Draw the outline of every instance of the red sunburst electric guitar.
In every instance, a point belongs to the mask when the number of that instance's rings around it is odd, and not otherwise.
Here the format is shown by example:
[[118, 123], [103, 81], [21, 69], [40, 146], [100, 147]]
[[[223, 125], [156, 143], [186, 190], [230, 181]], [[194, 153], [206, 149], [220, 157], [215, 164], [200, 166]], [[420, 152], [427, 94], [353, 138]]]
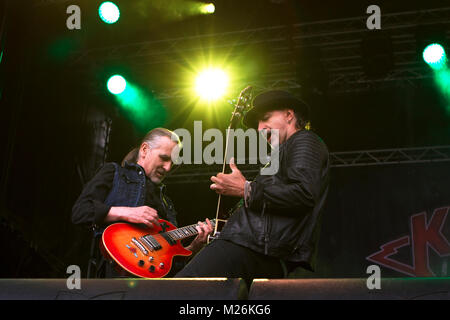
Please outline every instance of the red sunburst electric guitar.
[[[152, 228], [139, 226], [126, 223], [116, 223], [109, 226], [103, 232], [101, 244], [103, 248], [118, 265], [126, 271], [137, 276], [147, 278], [159, 278], [163, 277], [169, 273], [172, 267], [172, 263], [174, 256], [190, 256], [192, 252], [184, 248], [180, 240], [199, 234], [196, 228], [197, 224], [186, 226], [181, 228], [177, 228], [166, 220], [160, 219], [159, 221], [160, 225]], [[213, 228], [215, 225], [215, 218], [211, 222]]]

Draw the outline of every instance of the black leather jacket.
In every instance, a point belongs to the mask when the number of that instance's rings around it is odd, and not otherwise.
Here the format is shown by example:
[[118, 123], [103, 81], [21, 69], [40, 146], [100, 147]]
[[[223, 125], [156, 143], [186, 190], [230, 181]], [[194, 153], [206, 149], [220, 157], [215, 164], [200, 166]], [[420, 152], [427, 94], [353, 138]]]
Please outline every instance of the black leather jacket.
[[316, 248], [319, 236], [321, 216], [321, 212], [327, 196], [329, 181], [329, 154], [326, 146], [316, 134], [310, 131], [300, 130], [295, 133], [279, 147], [279, 171], [274, 175], [258, 175], [251, 184], [251, 192], [248, 207], [242, 206], [237, 209], [228, 220], [219, 237], [270, 256], [277, 257], [285, 261], [295, 262], [307, 269], [314, 270]]

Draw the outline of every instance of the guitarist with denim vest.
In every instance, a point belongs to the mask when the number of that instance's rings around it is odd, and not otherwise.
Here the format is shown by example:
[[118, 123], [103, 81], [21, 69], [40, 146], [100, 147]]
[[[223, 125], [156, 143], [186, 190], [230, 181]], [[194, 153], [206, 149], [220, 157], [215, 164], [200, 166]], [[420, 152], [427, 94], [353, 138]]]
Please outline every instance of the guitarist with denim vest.
[[[178, 137], [172, 131], [162, 128], [157, 128], [150, 131], [144, 138], [139, 148], [133, 149], [125, 158], [122, 165], [115, 163], [106, 163], [86, 185], [73, 207], [72, 212], [72, 223], [93, 227], [98, 237], [107, 225], [117, 222], [127, 222], [135, 224], [141, 224], [151, 227], [155, 224], [159, 224], [157, 219], [165, 219], [177, 227], [176, 214], [172, 201], [165, 194], [165, 187], [161, 182], [173, 166], [171, 155], [174, 147], [180, 144]], [[207, 237], [213, 230], [210, 222], [207, 218], [206, 223], [199, 223], [197, 227], [198, 235], [186, 248], [194, 254], [200, 250], [207, 241]], [[110, 261], [106, 261], [101, 255], [96, 262], [97, 268], [96, 277], [106, 277], [129, 276], [119, 269]]]

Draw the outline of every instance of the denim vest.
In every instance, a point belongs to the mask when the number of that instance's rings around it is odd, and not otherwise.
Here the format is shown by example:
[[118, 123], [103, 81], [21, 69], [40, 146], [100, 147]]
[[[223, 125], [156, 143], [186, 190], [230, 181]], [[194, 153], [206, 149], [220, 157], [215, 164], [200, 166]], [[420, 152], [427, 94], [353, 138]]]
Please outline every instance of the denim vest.
[[[144, 169], [138, 164], [125, 162], [124, 168], [116, 163], [113, 163], [116, 169], [114, 175], [113, 186], [104, 203], [111, 206], [116, 206], [137, 207], [145, 205], [151, 206], [151, 204], [145, 204], [146, 196], [146, 178]], [[155, 187], [159, 189], [159, 196], [164, 212], [157, 211], [160, 218], [165, 219], [176, 225], [176, 212], [172, 203], [164, 194], [165, 190], [165, 185], [161, 184]]]

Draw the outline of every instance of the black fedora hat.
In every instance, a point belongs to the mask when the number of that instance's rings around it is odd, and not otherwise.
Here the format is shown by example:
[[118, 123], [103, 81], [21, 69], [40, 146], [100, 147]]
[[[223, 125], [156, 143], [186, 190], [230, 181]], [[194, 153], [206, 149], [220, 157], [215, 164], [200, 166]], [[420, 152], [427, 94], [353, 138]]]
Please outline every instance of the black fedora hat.
[[249, 128], [257, 128], [258, 122], [265, 113], [271, 111], [278, 110], [293, 109], [296, 114], [301, 116], [305, 121], [309, 121], [310, 109], [306, 103], [289, 92], [282, 90], [269, 90], [271, 91], [266, 91], [259, 94], [253, 99], [252, 105], [253, 107], [244, 115], [243, 122], [244, 125]]

